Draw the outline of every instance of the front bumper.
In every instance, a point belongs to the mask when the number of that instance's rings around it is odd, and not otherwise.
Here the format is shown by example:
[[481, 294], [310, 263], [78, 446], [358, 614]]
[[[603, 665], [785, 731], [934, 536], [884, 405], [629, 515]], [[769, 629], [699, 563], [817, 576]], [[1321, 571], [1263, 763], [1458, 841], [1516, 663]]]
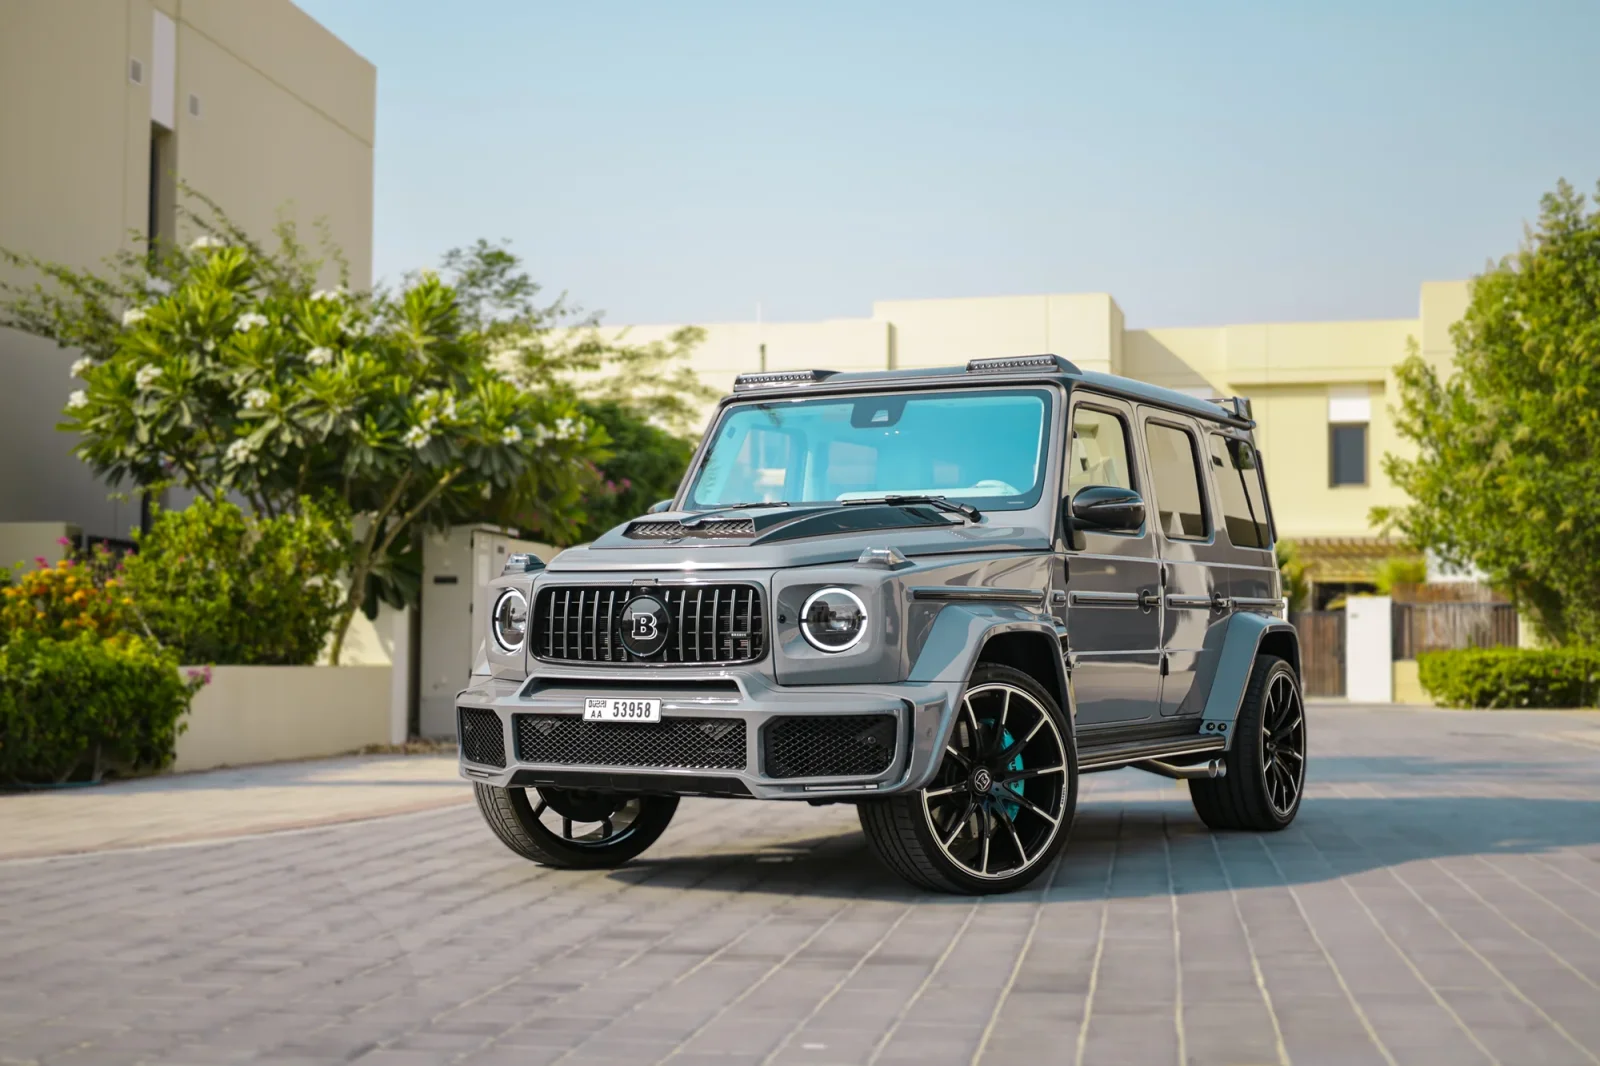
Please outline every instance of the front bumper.
[[[727, 672], [711, 676], [625, 680], [629, 691], [618, 693], [618, 674], [581, 678], [511, 680], [480, 676], [456, 698], [461, 772], [466, 779], [501, 786], [552, 786], [689, 795], [747, 796], [762, 799], [852, 799], [918, 789], [932, 777], [958, 705], [961, 685], [940, 682], [861, 685], [779, 686], [760, 674]], [[846, 716], [893, 720], [893, 751], [882, 770], [864, 774], [826, 765], [830, 757], [812, 752], [788, 761], [776, 756], [778, 736], [790, 738], [784, 749], [793, 752], [801, 718], [837, 720]], [[662, 724], [607, 724], [601, 734], [580, 719], [584, 697], [621, 694], [662, 700]], [[699, 749], [687, 758], [661, 740], [687, 730]], [[734, 741], [708, 755], [695, 729]], [[558, 760], [549, 759], [549, 735], [571, 742]], [[743, 759], [739, 759], [737, 739], [742, 725]], [[768, 733], [776, 724], [785, 727], [782, 734]]]

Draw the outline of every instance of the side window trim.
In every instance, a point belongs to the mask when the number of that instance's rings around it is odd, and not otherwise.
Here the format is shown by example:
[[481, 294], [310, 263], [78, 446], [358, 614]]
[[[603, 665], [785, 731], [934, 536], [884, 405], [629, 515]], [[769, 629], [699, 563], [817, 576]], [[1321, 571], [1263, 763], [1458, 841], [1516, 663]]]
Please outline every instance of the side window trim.
[[[1175, 413], [1162, 408], [1150, 408], [1143, 414], [1142, 425], [1147, 430], [1142, 434], [1143, 446], [1152, 470], [1152, 496], [1154, 492], [1154, 457], [1148, 455], [1149, 449], [1147, 426], [1154, 425], [1181, 432], [1189, 441], [1191, 464], [1199, 495], [1200, 512], [1206, 524], [1206, 533], [1201, 536], [1186, 536], [1167, 533], [1158, 519], [1154, 524], [1164, 540], [1194, 544], [1215, 543], [1217, 534], [1217, 523], [1215, 519], [1210, 477], [1206, 471], [1210, 461], [1202, 461], [1202, 449], [1194, 427], [1178, 420]], [[1154, 513], [1159, 515], [1161, 503], [1158, 499], [1154, 501]]]

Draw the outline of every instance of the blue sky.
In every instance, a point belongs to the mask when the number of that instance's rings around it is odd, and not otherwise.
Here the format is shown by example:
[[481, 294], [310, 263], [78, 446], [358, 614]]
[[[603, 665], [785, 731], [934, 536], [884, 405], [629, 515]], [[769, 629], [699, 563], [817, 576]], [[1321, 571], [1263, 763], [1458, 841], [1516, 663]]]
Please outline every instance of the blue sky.
[[374, 269], [390, 279], [476, 237], [509, 238], [541, 281], [617, 323], [744, 320], [799, 320], [867, 314], [874, 299], [1110, 291], [1134, 326], [1414, 316], [1420, 281], [1468, 276], [1515, 247], [1543, 192], [1564, 176], [1588, 192], [1599, 178], [1600, 2], [1094, 3], [611, 2], [500, 0], [296, 0], [379, 68]]

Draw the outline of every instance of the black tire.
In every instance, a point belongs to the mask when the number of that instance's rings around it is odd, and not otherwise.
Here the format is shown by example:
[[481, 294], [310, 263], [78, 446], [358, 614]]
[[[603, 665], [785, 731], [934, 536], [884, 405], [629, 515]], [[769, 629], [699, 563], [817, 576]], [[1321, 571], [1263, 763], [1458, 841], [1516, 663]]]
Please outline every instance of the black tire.
[[[560, 789], [507, 788], [475, 783], [476, 802], [487, 824], [504, 845], [520, 856], [551, 867], [566, 869], [602, 869], [623, 865], [651, 846], [669, 826], [678, 804], [678, 797], [597, 793]], [[551, 809], [580, 816], [576, 818], [561, 817], [564, 832], [557, 832], [540, 819]], [[574, 824], [599, 824], [601, 831], [576, 838], [572, 836]], [[612, 817], [625, 811], [629, 819], [624, 827], [616, 829]]]
[[[1049, 868], [1070, 834], [1078, 790], [1077, 756], [1071, 725], [1052, 695], [1023, 671], [996, 664], [979, 664], [968, 683], [946, 753], [933, 780], [922, 790], [861, 802], [857, 809], [864, 833], [881, 862], [913, 885], [937, 891], [969, 895], [1006, 893], [1024, 887]], [[1009, 733], [1008, 720], [1015, 692], [1026, 696], [1014, 722], [1025, 738]], [[966, 846], [981, 854], [981, 868], [960, 858]], [[1012, 865], [990, 873], [991, 860], [1001, 864], [1009, 854]], [[950, 836], [946, 839], [934, 827], [942, 818]], [[993, 702], [1008, 692], [998, 712]], [[972, 834], [964, 844], [959, 841], [964, 830]], [[980, 766], [990, 772], [988, 779], [978, 775]], [[977, 784], [988, 780], [987, 791]], [[987, 709], [974, 709], [982, 701]]]
[[1196, 779], [1188, 782], [1192, 802], [1199, 817], [1213, 830], [1279, 831], [1292, 823], [1303, 799], [1306, 755], [1305, 709], [1298, 678], [1288, 662], [1272, 655], [1257, 655], [1250, 680], [1236, 723], [1232, 745], [1225, 758], [1226, 775], [1216, 780]]

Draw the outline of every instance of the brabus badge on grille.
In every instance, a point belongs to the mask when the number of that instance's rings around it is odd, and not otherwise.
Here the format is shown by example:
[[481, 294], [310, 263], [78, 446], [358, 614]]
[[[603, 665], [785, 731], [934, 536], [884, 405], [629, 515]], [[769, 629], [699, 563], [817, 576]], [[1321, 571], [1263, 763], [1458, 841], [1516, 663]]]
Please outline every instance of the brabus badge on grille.
[[649, 659], [659, 654], [665, 646], [670, 636], [671, 619], [665, 605], [653, 595], [643, 594], [634, 597], [625, 604], [617, 624], [617, 635], [623, 647], [635, 657]]

